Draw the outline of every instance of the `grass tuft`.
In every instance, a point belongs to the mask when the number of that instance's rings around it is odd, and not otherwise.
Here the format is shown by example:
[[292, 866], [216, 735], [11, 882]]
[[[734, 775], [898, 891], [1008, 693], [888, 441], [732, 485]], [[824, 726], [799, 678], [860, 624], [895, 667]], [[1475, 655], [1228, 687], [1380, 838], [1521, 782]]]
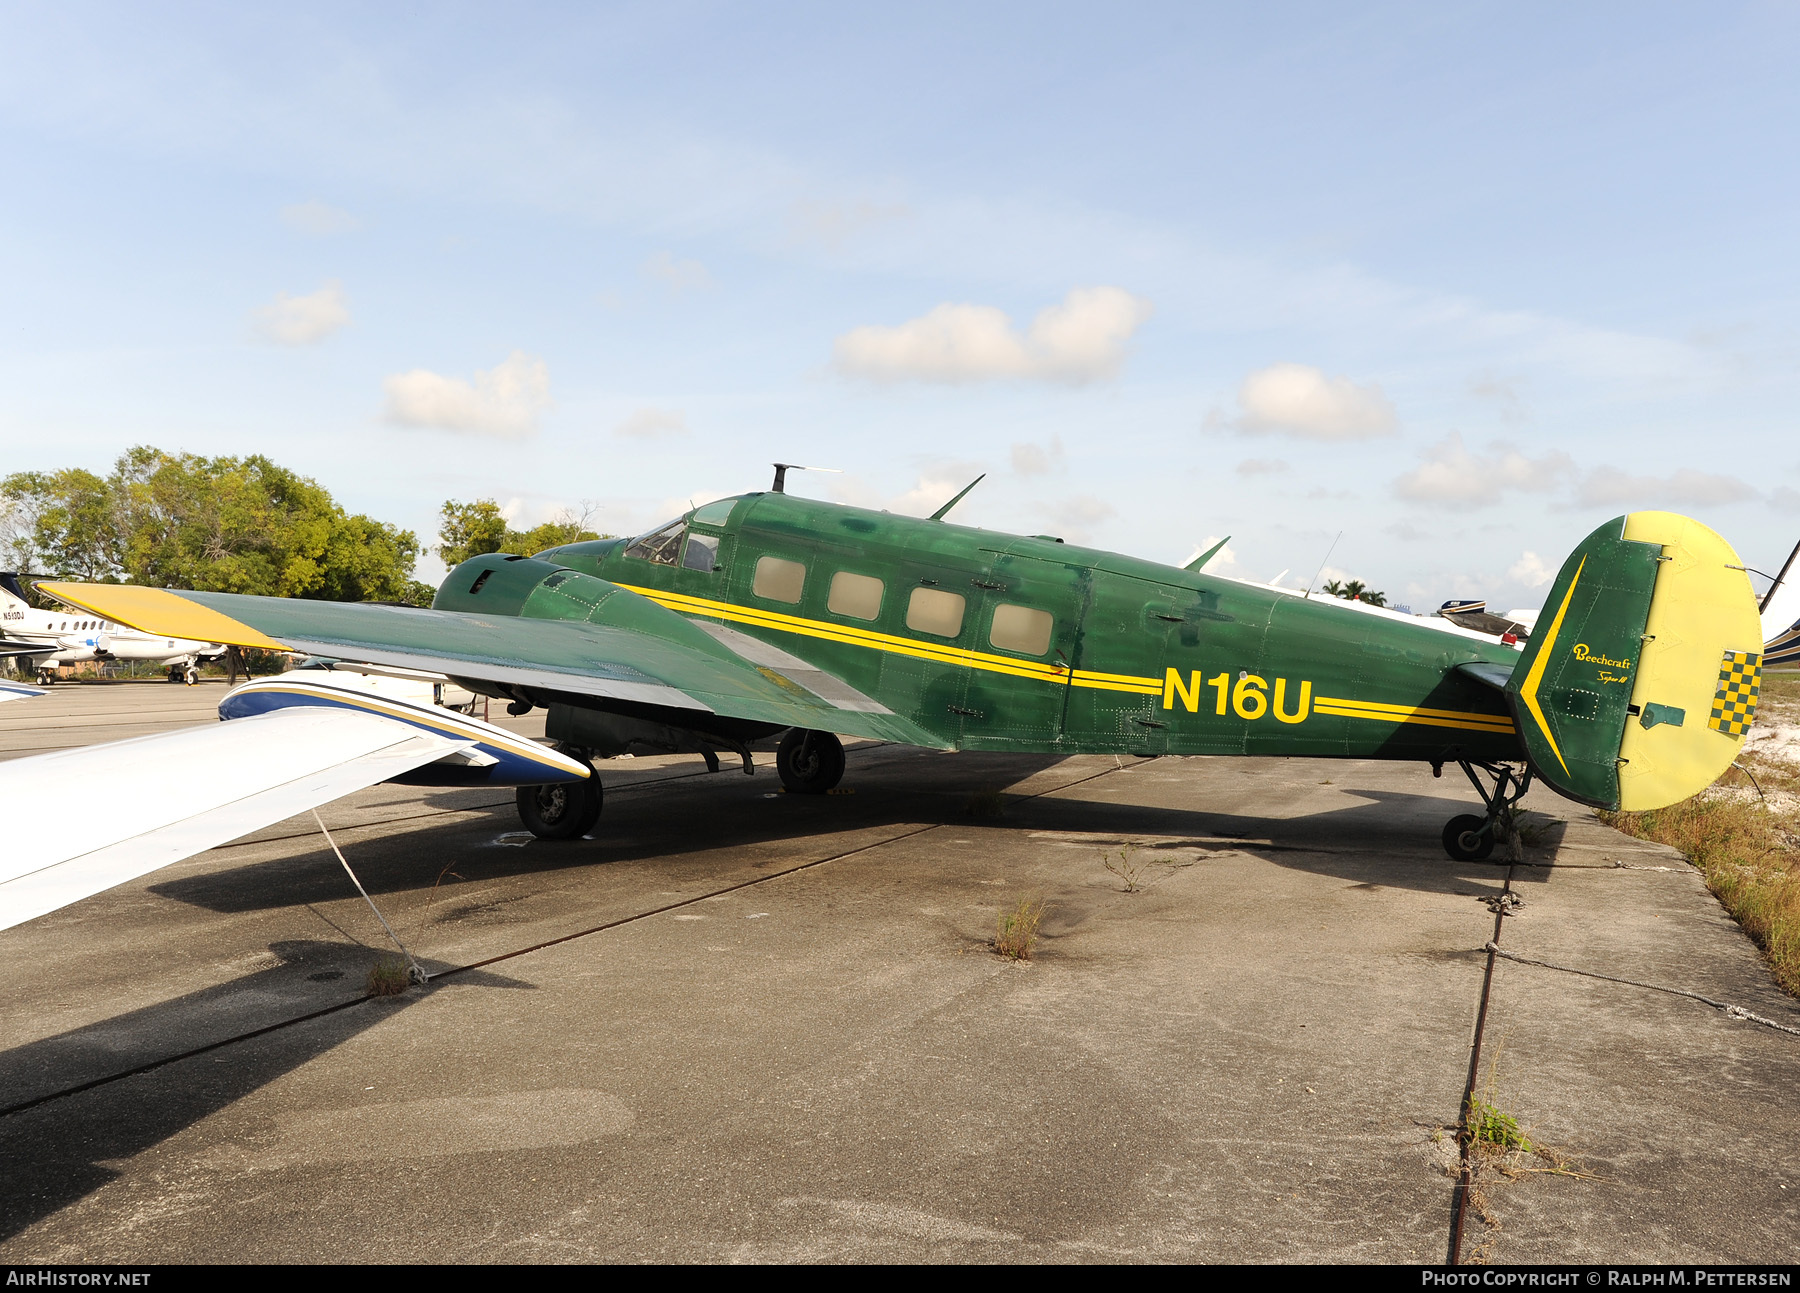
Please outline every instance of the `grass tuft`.
[[1009, 959], [1024, 961], [1031, 959], [1040, 924], [1049, 909], [1044, 899], [1021, 898], [1010, 912], [1001, 912], [993, 947], [996, 953]]
[[1515, 1117], [1500, 1110], [1481, 1098], [1472, 1096], [1466, 1113], [1464, 1133], [1472, 1145], [1503, 1152], [1515, 1150], [1526, 1153], [1535, 1153], [1535, 1148], [1520, 1127]]
[[375, 997], [401, 995], [410, 984], [410, 969], [405, 959], [389, 954], [380, 958], [370, 969], [367, 984], [367, 995]]
[[1774, 812], [1758, 801], [1714, 790], [1660, 810], [1640, 813], [1600, 813], [1600, 819], [1630, 835], [1670, 845], [1680, 851], [1701, 871], [1710, 889], [1763, 951], [1779, 984], [1789, 993], [1800, 996], [1800, 824], [1793, 815]]

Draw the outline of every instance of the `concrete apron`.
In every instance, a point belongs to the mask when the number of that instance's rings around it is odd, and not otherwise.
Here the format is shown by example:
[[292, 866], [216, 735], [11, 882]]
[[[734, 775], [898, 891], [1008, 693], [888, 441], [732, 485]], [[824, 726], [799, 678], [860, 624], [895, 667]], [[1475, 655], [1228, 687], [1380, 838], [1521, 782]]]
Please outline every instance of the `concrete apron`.
[[[224, 1040], [228, 1044], [0, 1118], [0, 1256], [9, 1261], [385, 1260], [1444, 1260], [1460, 1174], [1454, 1136], [1499, 899], [1507, 885], [1525, 904], [1500, 920], [1500, 945], [1522, 955], [1699, 991], [1795, 1026], [1800, 1012], [1773, 988], [1753, 949], [1677, 856], [1621, 837], [1540, 790], [1527, 803], [1566, 822], [1522, 868], [1446, 861], [1437, 831], [1473, 797], [1417, 768], [1302, 761], [1022, 759], [853, 750], [846, 796], [780, 796], [772, 774], [699, 776], [694, 760], [625, 760], [604, 767], [610, 798], [594, 842], [519, 845], [506, 796], [373, 788], [325, 814], [376, 901], [427, 967], [440, 971], [611, 923], [611, 927], [376, 1002], [357, 1000], [381, 932], [308, 822], [294, 822], [0, 936], [9, 976], [0, 1082], [12, 1106]], [[1581, 1175], [1484, 1173], [1463, 1255], [1504, 1260], [1784, 1260], [1793, 1257], [1800, 1183], [1783, 1175], [1800, 1141], [1800, 1041], [1680, 998], [1500, 960], [1494, 971], [1477, 1084]], [[1052, 904], [1032, 963], [1003, 962], [988, 949], [999, 910], [1032, 895]], [[1130, 843], [1137, 893], [1101, 865]], [[1003, 816], [977, 794], [1005, 788]]]

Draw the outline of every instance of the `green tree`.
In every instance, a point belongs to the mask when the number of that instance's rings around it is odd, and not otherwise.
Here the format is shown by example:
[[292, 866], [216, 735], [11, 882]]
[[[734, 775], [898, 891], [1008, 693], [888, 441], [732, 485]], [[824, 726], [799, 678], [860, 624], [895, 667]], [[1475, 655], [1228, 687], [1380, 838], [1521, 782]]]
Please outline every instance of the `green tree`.
[[494, 500], [486, 499], [470, 503], [459, 503], [453, 500], [446, 501], [441, 510], [438, 553], [446, 566], [453, 567], [474, 556], [503, 550], [508, 538], [508, 523]]
[[348, 515], [322, 486], [261, 456], [212, 458], [139, 446], [122, 455], [104, 480], [90, 472], [20, 473], [0, 481], [0, 512], [7, 559], [17, 566], [89, 581], [127, 580], [151, 586], [349, 601], [382, 600], [428, 604], [433, 590], [411, 577], [420, 546], [413, 533], [363, 515]]
[[74, 468], [53, 472], [20, 472], [0, 480], [0, 555], [9, 569], [42, 572], [87, 582], [118, 579], [121, 532], [109, 482], [91, 472]]
[[453, 567], [474, 556], [497, 552], [529, 555], [569, 543], [612, 537], [588, 528], [597, 507], [590, 503], [581, 504], [581, 510], [565, 509], [558, 516], [527, 531], [512, 530], [496, 502], [490, 498], [468, 503], [447, 500], [441, 508], [438, 553], [446, 566]]

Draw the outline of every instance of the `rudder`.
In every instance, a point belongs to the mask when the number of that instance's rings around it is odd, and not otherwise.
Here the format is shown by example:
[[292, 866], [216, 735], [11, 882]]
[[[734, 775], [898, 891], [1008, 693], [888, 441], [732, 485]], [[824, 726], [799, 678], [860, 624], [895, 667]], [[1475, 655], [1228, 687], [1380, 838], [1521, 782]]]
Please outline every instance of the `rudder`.
[[1505, 691], [1530, 761], [1538, 776], [1567, 797], [1602, 808], [1646, 811], [1685, 799], [1711, 784], [1736, 758], [1753, 715], [1760, 676], [1762, 646], [1756, 598], [1740, 561], [1725, 539], [1693, 519], [1666, 512], [1638, 512], [1610, 521], [1590, 534], [1571, 554], [1554, 583], [1538, 626]]

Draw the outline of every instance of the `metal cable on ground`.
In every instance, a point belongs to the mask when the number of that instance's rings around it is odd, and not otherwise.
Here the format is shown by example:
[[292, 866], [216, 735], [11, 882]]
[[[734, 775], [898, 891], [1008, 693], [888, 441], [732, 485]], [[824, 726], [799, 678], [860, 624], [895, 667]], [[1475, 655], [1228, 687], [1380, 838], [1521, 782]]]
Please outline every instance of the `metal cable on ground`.
[[1484, 946], [1490, 954], [1523, 964], [1535, 966], [1693, 999], [1718, 1009], [1730, 1017], [1748, 1021], [1800, 1037], [1800, 1029], [1756, 1014], [1736, 1005], [1714, 999], [1693, 991], [1580, 969], [1514, 954], [1501, 949], [1492, 941]]
[[[525, 947], [429, 974], [430, 981], [446, 978], [636, 922], [837, 861], [943, 828], [944, 822], [917, 827], [857, 847], [651, 909]], [[191, 1058], [365, 1004], [394, 998], [356, 997], [197, 1046], [176, 1054], [163, 1057], [0, 1108], [1, 1119], [51, 1102], [171, 1065]], [[1071, 788], [1124, 769], [1107, 768], [1075, 780], [1018, 798], [1033, 799]]]
[[1473, 1168], [1470, 1156], [1472, 1133], [1468, 1123], [1475, 1090], [1496, 959], [1499, 952], [1497, 941], [1509, 908], [1505, 899], [1510, 896], [1515, 867], [1510, 866], [1501, 893], [1494, 903], [1495, 920], [1493, 937], [1485, 946], [1489, 953], [1485, 968], [1477, 1018], [1474, 1030], [1469, 1068], [1458, 1121], [1459, 1171], [1457, 1184], [1453, 1192], [1451, 1225], [1446, 1264], [1452, 1266], [1460, 1265], [1464, 1226], [1470, 1193], [1473, 1187]]
[[381, 925], [408, 962], [409, 977], [414, 983], [425, 984], [429, 977], [399, 938], [371, 898], [340, 850], [315, 808], [311, 814], [343, 868], [378, 919]]

